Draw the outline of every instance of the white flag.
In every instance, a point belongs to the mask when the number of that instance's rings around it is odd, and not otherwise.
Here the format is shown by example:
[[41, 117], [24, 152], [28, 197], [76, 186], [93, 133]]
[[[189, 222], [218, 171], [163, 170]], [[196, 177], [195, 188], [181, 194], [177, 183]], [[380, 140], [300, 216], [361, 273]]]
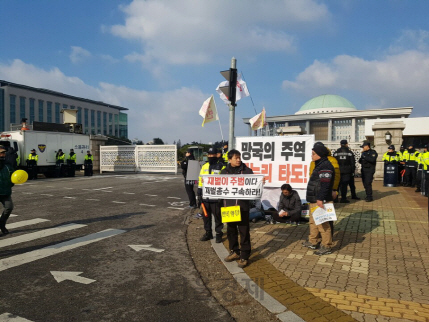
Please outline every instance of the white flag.
[[216, 106], [213, 95], [211, 95], [211, 97], [206, 100], [203, 104], [199, 112], [199, 115], [203, 117], [204, 121], [203, 119], [202, 127], [204, 127], [204, 124], [207, 123], [218, 120], [218, 116]]
[[[246, 83], [242, 78], [241, 73], [237, 75], [236, 97], [236, 101], [237, 101], [244, 97], [250, 96]], [[220, 83], [216, 89], [216, 90], [219, 94], [221, 99], [228, 105], [230, 102], [226, 95], [220, 90], [220, 86], [221, 87], [229, 86], [229, 81], [224, 81]]]
[[263, 128], [266, 124], [266, 115], [265, 108], [263, 108], [262, 112], [253, 117], [249, 120], [252, 130], [257, 130]]

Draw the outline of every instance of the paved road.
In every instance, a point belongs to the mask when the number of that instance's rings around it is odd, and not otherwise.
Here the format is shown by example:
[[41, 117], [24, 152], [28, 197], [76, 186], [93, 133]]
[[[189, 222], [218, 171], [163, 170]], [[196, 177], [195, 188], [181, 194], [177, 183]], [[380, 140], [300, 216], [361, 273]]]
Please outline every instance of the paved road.
[[[186, 244], [186, 217], [183, 209], [187, 204], [182, 177], [178, 175], [160, 174], [133, 174], [129, 175], [110, 175], [56, 179], [40, 179], [14, 188], [13, 199], [15, 203], [14, 216], [8, 220], [9, 235], [0, 237], [0, 322], [11, 314], [32, 321], [203, 321], [231, 321], [232, 317], [209, 294], [201, 281], [190, 257]], [[65, 272], [79, 272], [70, 280], [58, 281]], [[153, 249], [141, 249], [144, 245]]]

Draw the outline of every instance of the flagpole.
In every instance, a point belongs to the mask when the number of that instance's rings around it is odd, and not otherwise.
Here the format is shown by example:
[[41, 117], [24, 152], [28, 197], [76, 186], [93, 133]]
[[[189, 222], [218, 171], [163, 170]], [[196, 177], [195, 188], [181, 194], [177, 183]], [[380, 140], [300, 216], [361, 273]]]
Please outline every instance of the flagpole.
[[[256, 114], [257, 114], [257, 113], [252, 97], [250, 93], [250, 89], [249, 91], [249, 96], [251, 100], [253, 106]], [[241, 70], [241, 75], [243, 80], [245, 81], [244, 75], [242, 71]], [[246, 85], [248, 89], [247, 81], [246, 84]]]
[[223, 132], [222, 131], [220, 119], [218, 113], [216, 108], [216, 110], [217, 116], [219, 124], [220, 131], [221, 133], [222, 141], [224, 141]]

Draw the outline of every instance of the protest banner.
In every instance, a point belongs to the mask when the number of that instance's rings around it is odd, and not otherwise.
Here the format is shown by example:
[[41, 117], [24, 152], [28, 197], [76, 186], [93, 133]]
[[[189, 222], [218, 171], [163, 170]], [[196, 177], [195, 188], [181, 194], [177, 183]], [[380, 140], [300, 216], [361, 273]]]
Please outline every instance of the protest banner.
[[203, 185], [203, 198], [216, 199], [238, 199], [247, 200], [260, 199], [263, 192], [263, 175], [241, 174], [233, 175], [230, 174], [226, 175], [202, 175]]
[[265, 178], [265, 186], [280, 188], [282, 184], [288, 183], [295, 189], [299, 188], [306, 189], [309, 178], [309, 168], [311, 160], [311, 152], [314, 142], [314, 135], [291, 135], [293, 136], [239, 137], [236, 138], [236, 147], [241, 153], [241, 160], [256, 174], [262, 174]]

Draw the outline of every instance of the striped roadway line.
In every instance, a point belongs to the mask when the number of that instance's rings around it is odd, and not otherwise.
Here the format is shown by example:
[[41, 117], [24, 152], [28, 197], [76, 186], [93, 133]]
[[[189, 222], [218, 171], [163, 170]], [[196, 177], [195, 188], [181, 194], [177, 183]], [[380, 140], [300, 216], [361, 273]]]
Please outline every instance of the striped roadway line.
[[144, 204], [140, 204], [138, 205], [145, 206], [154, 207], [157, 205]]
[[113, 229], [109, 229], [74, 239], [57, 244], [46, 247], [36, 250], [13, 256], [0, 260], [0, 271], [2, 271], [28, 263], [40, 259], [44, 258], [73, 249], [93, 243], [122, 233], [127, 232], [125, 230]]
[[42, 194], [40, 195], [48, 196], [52, 197], [54, 195], [50, 194]]
[[124, 204], [127, 202], [116, 201], [112, 201], [113, 203]]
[[65, 232], [71, 230], [86, 227], [87, 225], [71, 223], [72, 224], [68, 224], [60, 226], [42, 230], [40, 231], [5, 239], [0, 240], [0, 248], [21, 243], [26, 242], [45, 237]]
[[10, 313], [5, 313], [0, 315], [0, 322], [32, 322], [32, 321], [15, 315]]
[[17, 217], [19, 215], [14, 214], [10, 214], [9, 218], [10, 217]]
[[62, 198], [71, 199], [76, 199], [76, 197], [73, 197], [65, 196]]
[[85, 200], [92, 201], [99, 201], [99, 199], [87, 199]]
[[149, 196], [151, 196], [154, 197], [159, 195], [146, 194], [144, 195]]
[[168, 207], [167, 208], [171, 209], [182, 210], [186, 208], [180, 208], [172, 207]]
[[182, 198], [176, 197], [168, 197], [166, 198], [175, 199], [180, 199]]
[[130, 192], [122, 192], [125, 194], [134, 194], [136, 193]]
[[18, 228], [26, 226], [40, 223], [50, 221], [50, 220], [40, 218], [36, 218], [34, 219], [21, 221], [8, 224], [7, 223], [7, 228], [10, 229]]

